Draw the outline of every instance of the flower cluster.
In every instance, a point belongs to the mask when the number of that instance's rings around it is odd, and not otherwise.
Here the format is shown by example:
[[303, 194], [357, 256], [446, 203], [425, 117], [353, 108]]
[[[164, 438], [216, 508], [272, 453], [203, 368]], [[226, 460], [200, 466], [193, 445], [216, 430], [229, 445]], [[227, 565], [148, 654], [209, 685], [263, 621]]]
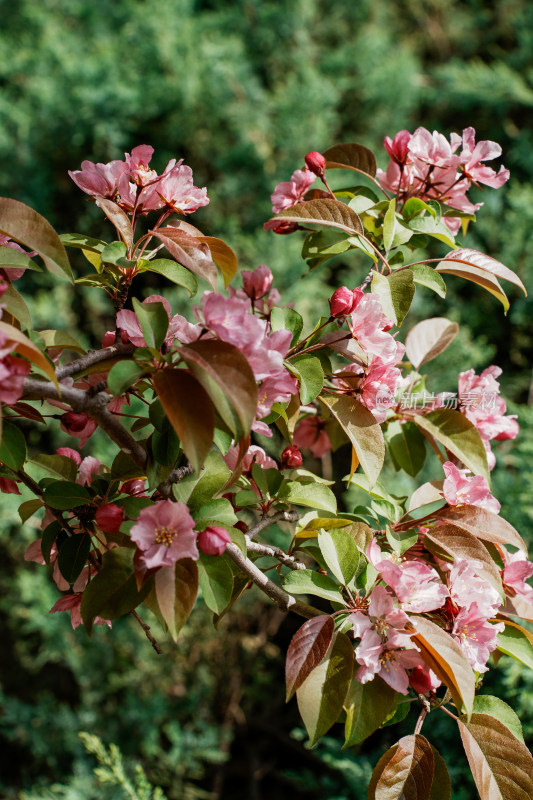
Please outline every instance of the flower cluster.
[[[484, 163], [501, 156], [501, 148], [496, 142], [486, 141], [475, 142], [475, 129], [471, 127], [464, 129], [462, 136], [451, 132], [449, 142], [443, 134], [420, 127], [412, 134], [406, 130], [399, 131], [393, 138], [385, 137], [384, 146], [390, 158], [386, 171], [378, 170], [377, 176], [384, 188], [394, 193], [402, 203], [410, 197], [418, 197], [424, 200], [435, 200], [468, 214], [473, 214], [481, 207], [482, 203], [473, 204], [466, 196], [471, 186], [483, 184], [493, 188], [500, 188], [509, 179], [509, 171], [502, 166], [498, 173]], [[460, 229], [460, 217], [450, 217], [443, 219], [454, 234]]]
[[127, 213], [145, 215], [152, 211], [164, 209], [170, 212], [187, 215], [210, 203], [205, 188], [200, 189], [194, 185], [192, 170], [180, 160], [170, 159], [161, 176], [149, 166], [154, 151], [152, 147], [147, 145], [139, 145], [132, 150], [131, 154], [125, 154], [124, 160], [115, 160], [105, 164], [82, 161], [81, 170], [69, 171], [70, 176], [77, 186], [89, 195], [113, 200]]

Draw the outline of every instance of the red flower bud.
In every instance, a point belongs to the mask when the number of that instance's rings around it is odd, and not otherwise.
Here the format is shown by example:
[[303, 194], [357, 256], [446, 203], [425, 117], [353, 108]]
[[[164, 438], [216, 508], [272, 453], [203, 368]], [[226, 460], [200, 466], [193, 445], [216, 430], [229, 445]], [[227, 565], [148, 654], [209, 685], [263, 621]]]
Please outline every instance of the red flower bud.
[[83, 413], [78, 413], [70, 411], [61, 416], [61, 425], [64, 430], [71, 434], [81, 433], [84, 429], [91, 418], [87, 415]]
[[281, 469], [296, 468], [302, 466], [303, 461], [301, 452], [296, 445], [288, 445], [281, 454]]
[[324, 174], [326, 166], [326, 160], [324, 156], [320, 153], [315, 151], [311, 151], [306, 155], [305, 159], [305, 163], [308, 169], [315, 174], [320, 177]]
[[359, 298], [355, 291], [353, 291], [344, 286], [335, 291], [329, 301], [331, 316], [336, 317], [345, 317], [352, 313], [358, 302]]
[[143, 494], [145, 490], [145, 480], [138, 478], [136, 479], [131, 479], [125, 482], [122, 486], [122, 492], [128, 494], [135, 496], [139, 496]]
[[118, 533], [121, 525], [124, 519], [124, 509], [114, 504], [102, 504], [97, 510], [95, 516], [95, 520], [97, 524], [104, 532], [112, 534]]
[[197, 541], [199, 549], [205, 554], [219, 556], [225, 551], [227, 544], [231, 542], [231, 538], [226, 530], [220, 527], [210, 526], [204, 530], [199, 532]]

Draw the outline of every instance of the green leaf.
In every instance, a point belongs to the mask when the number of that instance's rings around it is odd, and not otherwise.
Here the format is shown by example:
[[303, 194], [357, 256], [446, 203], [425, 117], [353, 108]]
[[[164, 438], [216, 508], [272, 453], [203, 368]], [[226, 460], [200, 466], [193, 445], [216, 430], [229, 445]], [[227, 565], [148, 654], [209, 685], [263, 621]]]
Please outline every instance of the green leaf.
[[66, 538], [60, 547], [58, 552], [57, 563], [62, 576], [71, 585], [75, 582], [85, 565], [89, 554], [91, 543], [91, 537], [86, 533], [81, 533]]
[[306, 405], [312, 402], [322, 390], [324, 382], [324, 374], [321, 362], [317, 357], [310, 355], [302, 355], [294, 358], [287, 362], [288, 368], [296, 373], [300, 383], [300, 397], [302, 404]]
[[149, 231], [153, 235], [157, 237], [165, 246], [168, 251], [180, 264], [206, 280], [214, 291], [217, 291], [218, 274], [208, 242], [201, 240], [211, 237], [198, 237], [187, 233], [179, 226], [183, 224], [178, 222], [177, 226], [168, 226]]
[[172, 637], [176, 641], [180, 632], [187, 620], [195, 604], [198, 591], [198, 568], [196, 562], [191, 559], [182, 559], [171, 566], [160, 568], [156, 573], [154, 579], [155, 592], [159, 609]]
[[43, 341], [46, 349], [51, 348], [60, 348], [62, 351], [66, 349], [81, 353], [85, 353], [85, 350], [77, 340], [69, 334], [64, 331], [54, 330], [43, 330], [38, 332]]
[[102, 250], [100, 256], [102, 262], [116, 265], [117, 261], [126, 257], [127, 253], [126, 245], [120, 241], [114, 241], [106, 245]]
[[20, 469], [23, 465], [27, 456], [25, 436], [16, 425], [4, 419], [1, 435], [0, 448], [0, 461], [8, 467], [16, 471]]
[[435, 208], [430, 205], [419, 198], [413, 196], [406, 201], [402, 209], [402, 215], [406, 220], [425, 213], [425, 211], [429, 211], [430, 214], [435, 220], [437, 216]]
[[180, 441], [174, 430], [168, 421], [165, 428], [162, 432], [155, 430], [151, 438], [151, 448], [152, 454], [157, 463], [164, 466], [173, 466], [175, 463], [180, 453]]
[[61, 522], [55, 520], [46, 527], [43, 532], [41, 540], [41, 551], [46, 563], [50, 565], [50, 557], [52, 548], [62, 530], [63, 530]]
[[386, 534], [387, 540], [394, 552], [401, 556], [418, 541], [419, 534], [418, 530], [395, 531], [394, 529], [387, 528]]
[[[307, 261], [311, 260], [315, 262], [313, 266], [317, 266], [321, 263], [336, 255], [343, 253], [350, 249], [350, 242], [348, 237], [335, 229], [329, 230], [325, 230], [309, 233], [304, 240], [302, 247], [302, 258]], [[349, 207], [353, 207], [351, 203]]]
[[133, 558], [134, 552], [131, 548], [120, 547], [105, 552], [102, 557], [102, 565], [100, 570], [88, 584], [82, 596], [81, 609], [82, 620], [89, 636], [92, 634], [93, 623], [96, 616], [111, 620], [116, 619], [128, 613], [139, 605], [150, 591], [151, 585], [149, 580], [138, 592], [133, 567]]
[[50, 272], [58, 277], [66, 278], [73, 282], [73, 276], [65, 249], [58, 235], [46, 219], [23, 203], [9, 198], [0, 198], [0, 233], [8, 236], [15, 241], [37, 252], [44, 262], [46, 267]]
[[23, 298], [9, 281], [7, 287], [2, 296], [2, 302], [7, 312], [20, 321], [25, 328], [32, 330], [33, 326], [30, 312]]
[[454, 248], [455, 246], [455, 241], [450, 230], [442, 221], [438, 221], [430, 216], [412, 218], [406, 223], [415, 233], [422, 234], [435, 238]]
[[210, 501], [201, 506], [193, 515], [195, 522], [195, 526], [198, 530], [202, 530], [212, 524], [230, 528], [234, 526], [238, 520], [231, 504], [226, 498], [218, 498]]
[[382, 725], [392, 709], [397, 695], [395, 691], [379, 677], [375, 677], [370, 683], [362, 684], [354, 677], [351, 682], [344, 705], [346, 711], [345, 740], [344, 747], [351, 747], [363, 741]]
[[107, 244], [105, 241], [89, 237], [83, 234], [71, 233], [60, 234], [60, 239], [64, 245], [90, 251], [99, 254], [103, 251]]
[[390, 201], [389, 206], [385, 214], [383, 224], [383, 245], [387, 255], [390, 250], [394, 239], [396, 224], [396, 199], [393, 197]]
[[0, 248], [0, 268], [5, 269], [28, 269], [42, 272], [42, 268], [24, 253], [9, 246], [1, 245]]
[[373, 293], [377, 293], [380, 299], [384, 313], [395, 325], [400, 326], [409, 309], [415, 293], [415, 287], [413, 281], [413, 273], [408, 268], [400, 271], [391, 273], [387, 278], [376, 271], [373, 272], [371, 289]]
[[318, 533], [318, 542], [320, 550], [329, 569], [341, 584], [348, 585], [357, 572], [359, 566], [360, 554], [356, 542], [349, 533], [341, 530], [329, 530]]
[[345, 604], [339, 587], [331, 577], [311, 570], [306, 569], [304, 570], [295, 570], [286, 575], [283, 582], [285, 590], [291, 594], [304, 594], [321, 597], [335, 603]]
[[360, 463], [369, 480], [371, 487], [375, 484], [381, 471], [385, 455], [385, 445], [382, 431], [374, 416], [355, 398], [345, 395], [320, 397], [320, 401], [325, 405], [339, 423], [350, 439]]
[[340, 632], [335, 638], [329, 652], [321, 663], [309, 675], [297, 691], [298, 707], [312, 746], [330, 729], [341, 713], [352, 675], [354, 660], [354, 649], [350, 639]]
[[303, 320], [300, 314], [292, 308], [273, 307], [271, 314], [271, 327], [272, 331], [284, 330], [289, 330], [292, 334], [291, 346], [298, 342], [303, 326]]
[[337, 505], [335, 496], [328, 486], [318, 482], [303, 484], [297, 481], [287, 481], [281, 488], [279, 492], [279, 498], [291, 503], [329, 512], [336, 513]]
[[233, 589], [233, 572], [229, 564], [223, 556], [210, 556], [203, 554], [198, 562], [198, 571], [199, 583], [204, 601], [208, 608], [216, 614], [220, 614], [228, 604], [231, 598]]
[[142, 303], [133, 297], [133, 307], [138, 320], [147, 346], [159, 350], [165, 339], [167, 333], [169, 322], [168, 314], [164, 306], [161, 302], [148, 302]]
[[43, 499], [46, 504], [52, 508], [59, 510], [67, 510], [90, 503], [93, 497], [84, 486], [70, 481], [54, 481], [45, 488], [43, 495]]
[[526, 630], [516, 623], [506, 620], [504, 630], [498, 634], [498, 650], [512, 657], [526, 666], [533, 669], [533, 634]]
[[117, 397], [121, 395], [128, 389], [138, 380], [146, 374], [146, 370], [134, 361], [126, 360], [121, 360], [113, 365], [108, 375], [107, 383], [110, 393]]
[[477, 695], [474, 701], [474, 713], [483, 714], [487, 714], [494, 717], [504, 724], [513, 734], [518, 739], [523, 743], [524, 740], [521, 721], [516, 713], [509, 705], [499, 698], [489, 695]]
[[18, 511], [19, 515], [23, 524], [25, 522], [35, 513], [41, 508], [43, 507], [43, 501], [39, 498], [35, 498], [24, 502], [19, 506]]
[[461, 412], [451, 409], [437, 409], [425, 415], [417, 414], [414, 419], [415, 423], [442, 444], [448, 450], [459, 459], [474, 473], [485, 477], [490, 487], [490, 472], [487, 465], [486, 451], [480, 435], [477, 429]]
[[415, 283], [429, 288], [442, 298], [446, 297], [446, 285], [440, 274], [428, 265], [424, 264], [411, 265], [410, 269], [413, 273], [413, 279]]
[[410, 476], [415, 477], [423, 466], [426, 458], [426, 450], [425, 439], [416, 425], [412, 421], [401, 422], [397, 420], [393, 420], [388, 425], [385, 437], [390, 451], [395, 463]]
[[248, 434], [255, 417], [258, 399], [257, 385], [254, 374], [248, 362], [239, 349], [228, 343], [216, 340], [195, 341], [180, 348], [179, 353], [186, 362], [194, 375], [210, 397], [216, 409], [237, 440]]
[[72, 483], [75, 482], [78, 470], [76, 462], [72, 459], [62, 455], [35, 454], [29, 462], [35, 464], [44, 469], [49, 473], [53, 475], [64, 479]]
[[192, 272], [176, 262], [169, 259], [154, 259], [156, 260], [143, 262], [142, 268], [139, 272], [149, 271], [159, 274], [163, 276], [172, 282], [185, 288], [189, 293], [191, 298], [198, 292], [198, 282]]
[[177, 434], [186, 455], [197, 473], [201, 469], [209, 452], [213, 440], [214, 424], [214, 415], [213, 406], [208, 394], [198, 380], [183, 369], [167, 369], [157, 371], [153, 376], [154, 387], [170, 422]]
[[176, 499], [187, 503], [191, 512], [194, 513], [213, 498], [226, 483], [231, 474], [231, 471], [219, 453], [211, 449], [208, 455], [202, 471], [179, 481], [173, 488]]

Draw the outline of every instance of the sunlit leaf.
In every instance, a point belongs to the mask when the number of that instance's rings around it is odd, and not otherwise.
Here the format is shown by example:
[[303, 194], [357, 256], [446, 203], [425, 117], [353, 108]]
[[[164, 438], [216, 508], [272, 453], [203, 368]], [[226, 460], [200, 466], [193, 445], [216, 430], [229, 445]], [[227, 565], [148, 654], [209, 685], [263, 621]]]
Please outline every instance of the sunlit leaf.
[[490, 273], [479, 269], [468, 264], [461, 263], [456, 261], [449, 261], [443, 260], [436, 268], [436, 272], [452, 274], [470, 281], [484, 288], [501, 302], [506, 312], [510, 306], [509, 301], [504, 291], [496, 277]]
[[358, 570], [360, 557], [359, 551], [356, 543], [349, 533], [341, 530], [334, 530], [328, 531], [324, 530], [318, 534], [318, 543], [322, 554], [329, 569], [338, 581], [346, 586], [352, 579]]
[[217, 289], [217, 270], [210, 251], [209, 245], [198, 238], [184, 231], [181, 227], [167, 226], [149, 232], [163, 243], [168, 251], [180, 264], [206, 280], [215, 292]]
[[419, 733], [401, 738], [391, 754], [390, 758], [379, 761], [373, 775], [372, 790], [368, 795], [369, 800], [429, 800], [434, 772], [434, 758], [431, 746], [427, 740]]
[[414, 421], [420, 428], [438, 441], [449, 451], [464, 463], [466, 467], [474, 473], [485, 477], [490, 487], [490, 473], [487, 463], [486, 450], [477, 428], [458, 410], [441, 408], [430, 412], [426, 415], [418, 414], [414, 417]]
[[106, 216], [113, 224], [128, 249], [131, 249], [133, 242], [133, 230], [128, 215], [113, 201], [107, 198], [101, 197], [95, 197], [96, 205], [101, 208]]
[[444, 524], [429, 528], [426, 533], [426, 538], [435, 544], [455, 559], [464, 559], [471, 562], [477, 561], [476, 574], [488, 581], [503, 598], [503, 589], [499, 569], [491, 557], [489, 552], [482, 542], [472, 534], [461, 528], [451, 524]]
[[326, 169], [342, 168], [346, 168], [375, 177], [377, 168], [375, 156], [371, 150], [360, 144], [356, 143], [342, 143], [329, 148], [322, 153], [326, 160]]
[[460, 505], [455, 507], [444, 508], [435, 514], [442, 521], [451, 523], [464, 529], [482, 540], [505, 545], [509, 544], [527, 552], [527, 547], [523, 539], [511, 524], [498, 514], [475, 505]]
[[340, 201], [333, 199], [318, 199], [299, 203], [277, 214], [272, 218], [271, 222], [285, 221], [306, 224], [318, 224], [343, 230], [351, 235], [364, 234], [363, 226], [359, 217], [354, 210]]
[[186, 288], [191, 297], [195, 295], [198, 289], [198, 283], [193, 273], [180, 264], [175, 261], [168, 259], [161, 258], [145, 262], [139, 272], [144, 272], [149, 271], [161, 275], [176, 284]]
[[286, 696], [287, 702], [309, 675], [322, 660], [329, 648], [334, 632], [334, 623], [333, 618], [327, 615], [320, 615], [306, 621], [293, 637], [287, 651], [285, 672], [286, 676]]
[[498, 650], [512, 657], [526, 666], [533, 669], [533, 634], [518, 624], [509, 620], [504, 620], [505, 628], [502, 632], [498, 633]]
[[198, 236], [198, 240], [208, 245], [211, 257], [222, 273], [225, 287], [227, 287], [237, 273], [238, 265], [237, 257], [233, 249], [222, 240], [218, 238], [209, 236]]
[[477, 250], [465, 248], [461, 248], [448, 253], [445, 257], [438, 265], [437, 269], [442, 272], [447, 271], [450, 264], [446, 262], [462, 263], [473, 267], [508, 281], [521, 288], [527, 297], [527, 292], [523, 283], [516, 273], [495, 259]]
[[340, 589], [333, 579], [328, 576], [308, 569], [302, 570], [301, 569], [292, 571], [284, 577], [284, 588], [291, 594], [307, 594], [323, 598], [338, 603], [345, 604]]
[[413, 366], [417, 369], [423, 364], [433, 359], [445, 350], [458, 333], [459, 327], [456, 323], [440, 317], [436, 317], [424, 320], [413, 327], [406, 338], [406, 354]]

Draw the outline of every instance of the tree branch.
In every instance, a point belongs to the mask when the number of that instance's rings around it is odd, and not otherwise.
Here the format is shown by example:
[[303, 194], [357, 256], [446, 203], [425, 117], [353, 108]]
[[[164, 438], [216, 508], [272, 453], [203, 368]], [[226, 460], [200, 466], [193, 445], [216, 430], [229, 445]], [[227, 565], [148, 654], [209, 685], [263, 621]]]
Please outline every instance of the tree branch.
[[296, 522], [299, 518], [299, 514], [295, 511], [280, 511], [270, 516], [265, 515], [251, 528], [245, 534], [247, 539], [251, 540], [264, 529], [275, 523], [283, 521], [286, 522]]
[[95, 365], [113, 358], [124, 358], [131, 354], [135, 348], [132, 344], [120, 344], [97, 350], [92, 350], [79, 358], [72, 361], [56, 370], [57, 378], [60, 381], [67, 377], [70, 377], [82, 373], [87, 369]]
[[282, 549], [276, 546], [249, 541], [247, 544], [247, 548], [248, 552], [263, 556], [273, 557], [292, 570], [297, 570], [306, 569], [306, 565], [293, 556], [288, 554]]
[[305, 618], [309, 618], [321, 615], [323, 612], [297, 600], [274, 583], [251, 561], [244, 556], [239, 548], [233, 542], [226, 545], [226, 552], [232, 560], [252, 581], [258, 587], [283, 611], [292, 611]]

